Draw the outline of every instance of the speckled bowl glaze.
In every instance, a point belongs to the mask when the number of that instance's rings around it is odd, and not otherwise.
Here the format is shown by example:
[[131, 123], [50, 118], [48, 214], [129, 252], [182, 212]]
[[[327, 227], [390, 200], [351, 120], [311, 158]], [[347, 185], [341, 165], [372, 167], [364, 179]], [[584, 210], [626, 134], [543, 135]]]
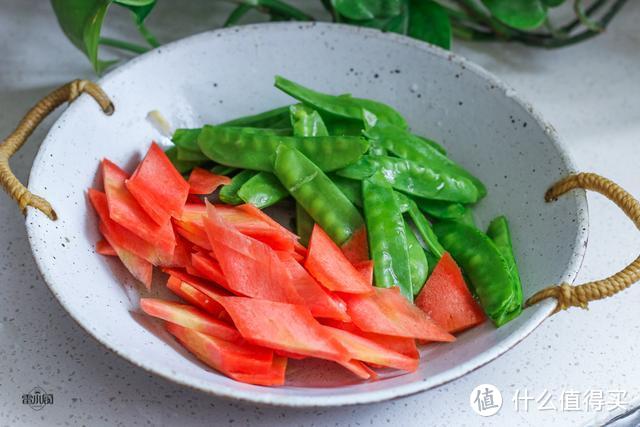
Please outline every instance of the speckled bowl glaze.
[[[96, 219], [86, 200], [86, 190], [95, 184], [99, 161], [104, 157], [129, 167], [146, 151], [152, 139], [165, 141], [146, 119], [149, 110], [160, 110], [174, 127], [187, 127], [226, 120], [288, 103], [292, 100], [272, 87], [275, 73], [324, 91], [373, 98], [390, 104], [406, 116], [414, 131], [441, 142], [454, 158], [485, 182], [490, 193], [475, 209], [480, 226], [502, 212], [511, 220], [516, 255], [520, 265], [525, 297], [552, 283], [573, 281], [582, 261], [587, 237], [587, 207], [584, 193], [578, 190], [552, 204], [544, 204], [543, 193], [553, 182], [574, 170], [554, 131], [506, 85], [478, 67], [453, 54], [411, 39], [361, 28], [327, 24], [276, 23], [221, 30], [197, 35], [149, 52], [116, 69], [98, 82], [115, 103], [115, 115], [105, 116], [86, 94], [70, 106], [50, 131], [37, 156], [30, 177], [30, 191], [47, 197], [61, 218], [53, 223], [36, 210], [29, 211], [25, 222], [35, 258], [54, 295], [75, 320], [97, 340], [132, 363], [172, 381], [216, 395], [260, 403], [290, 406], [330, 406], [381, 401], [426, 390], [461, 376], [493, 360], [525, 337], [552, 312], [554, 301], [545, 301], [498, 330], [488, 323], [462, 334], [454, 344], [430, 346], [422, 350], [422, 361], [416, 373], [386, 372], [378, 382], [359, 382], [341, 368], [324, 362], [291, 362], [288, 372], [288, 383], [280, 388], [268, 388], [238, 383], [205, 367], [173, 341], [156, 321], [140, 314], [138, 306], [140, 289], [116, 261], [94, 254], [94, 243], [99, 239]], [[163, 294], [162, 274], [156, 274], [154, 293]]]

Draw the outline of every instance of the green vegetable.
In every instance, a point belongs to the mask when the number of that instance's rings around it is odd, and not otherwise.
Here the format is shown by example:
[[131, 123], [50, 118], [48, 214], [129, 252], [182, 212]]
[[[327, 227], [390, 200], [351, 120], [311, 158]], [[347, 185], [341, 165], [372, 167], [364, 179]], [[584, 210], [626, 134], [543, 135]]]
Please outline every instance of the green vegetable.
[[413, 221], [415, 226], [428, 249], [439, 259], [445, 251], [441, 244], [439, 242], [437, 237], [433, 231], [429, 222], [420, 211], [414, 201], [401, 193], [395, 192], [396, 200], [400, 207], [402, 212], [407, 212]]
[[501, 326], [519, 315], [522, 309], [522, 298], [517, 284], [513, 279], [509, 265], [496, 246], [489, 237], [476, 228], [457, 222], [446, 221], [434, 225], [434, 230], [442, 244], [461, 267], [469, 279], [487, 316], [492, 319], [496, 326]]
[[418, 197], [411, 197], [422, 212], [434, 218], [441, 219], [456, 219], [461, 217], [468, 211], [463, 204], [436, 200], [431, 200]]
[[313, 219], [299, 203], [296, 203], [296, 234], [299, 236], [299, 240], [302, 245], [307, 246], [315, 223]]
[[171, 139], [174, 144], [180, 149], [198, 153], [202, 153], [200, 149], [197, 142], [198, 136], [200, 134], [201, 128], [180, 128], [175, 130], [173, 135]]
[[404, 219], [395, 198], [394, 191], [379, 172], [362, 181], [362, 189], [369, 247], [374, 264], [374, 282], [376, 286], [388, 288], [396, 285], [406, 298], [413, 302], [413, 295], [407, 236]]
[[364, 128], [362, 120], [347, 119], [333, 116], [334, 117], [329, 116], [324, 118], [324, 121], [330, 135], [335, 136], [362, 136]]
[[310, 137], [306, 138], [298, 137], [281, 136], [254, 131], [247, 132], [244, 128], [213, 126], [208, 125], [203, 127], [198, 139], [198, 143], [203, 153], [209, 158], [219, 163], [236, 167], [264, 171], [273, 171], [273, 156], [277, 147], [281, 144], [294, 148], [300, 151], [325, 171], [335, 170], [355, 162], [368, 148], [368, 144], [363, 138], [353, 137]]
[[363, 207], [362, 192], [362, 186], [360, 181], [350, 179], [346, 178], [333, 174], [329, 176], [334, 183], [351, 202], [353, 204], [358, 207]]
[[391, 123], [403, 128], [407, 127], [406, 122], [402, 116], [392, 108], [384, 104], [371, 100], [346, 96], [337, 96], [325, 94], [302, 86], [285, 78], [280, 76], [276, 76], [276, 87], [300, 101], [312, 107], [325, 113], [349, 119], [363, 119], [363, 110], [367, 110], [376, 116], [378, 120]]
[[328, 136], [329, 133], [320, 114], [311, 108], [300, 104], [295, 104], [290, 107], [291, 124], [293, 128], [293, 132], [295, 136]]
[[514, 284], [516, 295], [516, 300], [522, 301], [522, 287], [517, 265], [514, 256], [512, 242], [507, 219], [503, 216], [499, 216], [491, 222], [487, 230], [487, 235], [493, 242], [507, 263], [512, 280]]
[[284, 199], [289, 195], [288, 191], [281, 185], [279, 180], [271, 173], [265, 172], [259, 172], [242, 185], [237, 194], [242, 200], [255, 206], [261, 209], [272, 205]]
[[200, 166], [200, 162], [184, 161], [178, 159], [178, 154], [177, 147], [172, 147], [165, 151], [165, 153], [172, 163], [181, 174], [189, 173], [194, 167]]
[[483, 183], [459, 165], [448, 158], [443, 153], [444, 149], [432, 141], [415, 136], [406, 131], [395, 126], [381, 122], [367, 129], [365, 133], [368, 138], [388, 150], [392, 153], [402, 158], [413, 161], [423, 166], [428, 167], [440, 173], [446, 174], [453, 177], [465, 178], [473, 183], [477, 189], [479, 198], [486, 196], [486, 189]]
[[243, 203], [243, 200], [238, 196], [238, 192], [243, 185], [252, 177], [258, 173], [250, 170], [243, 170], [233, 177], [230, 184], [223, 186], [220, 191], [219, 196], [220, 200], [225, 203], [233, 205], [237, 205]]
[[290, 128], [289, 105], [287, 105], [253, 115], [242, 117], [222, 123], [218, 126], [242, 127], [265, 128]]
[[465, 203], [475, 203], [480, 197], [477, 188], [471, 180], [447, 169], [439, 169], [400, 158], [385, 156], [370, 156], [364, 155], [356, 162], [335, 172], [336, 174], [348, 178], [361, 180], [371, 176], [377, 171], [381, 171], [389, 183], [396, 189], [416, 196], [433, 199]]
[[231, 174], [236, 171], [236, 169], [222, 165], [215, 165], [217, 166], [213, 166], [210, 170], [214, 174], [227, 176]]
[[405, 222], [405, 233], [407, 237], [408, 260], [410, 269], [412, 292], [414, 296], [417, 296], [425, 283], [427, 279], [429, 271], [429, 264], [424, 249], [420, 244], [414, 233], [409, 226]]
[[196, 163], [201, 164], [210, 161], [206, 156], [199, 151], [192, 151], [184, 149], [180, 147], [177, 147], [177, 159], [181, 161], [198, 162]]
[[340, 245], [349, 239], [353, 233], [362, 226], [364, 222], [359, 212], [347, 198], [322, 171], [322, 170], [301, 152], [285, 144], [281, 144], [277, 147], [273, 171], [283, 185], [296, 200], [335, 242]]

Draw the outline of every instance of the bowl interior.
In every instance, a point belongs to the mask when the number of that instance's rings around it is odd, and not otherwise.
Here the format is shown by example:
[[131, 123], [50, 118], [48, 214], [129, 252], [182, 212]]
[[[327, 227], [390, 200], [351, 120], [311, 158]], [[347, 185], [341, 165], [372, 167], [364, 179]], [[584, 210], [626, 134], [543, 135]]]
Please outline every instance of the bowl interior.
[[[30, 191], [47, 197], [61, 218], [53, 223], [32, 209], [25, 220], [36, 261], [52, 291], [78, 323], [101, 342], [135, 364], [170, 379], [215, 394], [260, 402], [287, 405], [333, 405], [375, 401], [424, 390], [455, 378], [491, 360], [521, 340], [551, 312], [551, 301], [526, 310], [518, 319], [497, 330], [490, 323], [462, 334], [454, 344], [430, 346], [422, 351], [423, 362], [417, 372], [409, 374], [388, 373], [383, 380], [364, 384], [352, 379], [349, 373], [328, 363], [293, 362], [288, 372], [289, 383], [281, 388], [267, 388], [237, 383], [205, 367], [174, 343], [158, 323], [138, 313], [139, 288], [115, 260], [96, 255], [93, 246], [98, 238], [96, 219], [86, 200], [86, 189], [96, 184], [96, 170], [104, 156], [128, 168], [145, 152], [152, 140], [167, 142], [146, 119], [148, 111], [159, 110], [175, 128], [214, 123], [292, 102], [290, 98], [273, 88], [273, 75], [280, 74], [319, 90], [373, 98], [390, 104], [403, 113], [415, 132], [443, 143], [452, 157], [484, 181], [490, 193], [475, 209], [478, 224], [483, 227], [498, 213], [509, 217], [526, 297], [549, 284], [573, 280], [581, 262], [586, 241], [587, 217], [584, 193], [576, 192], [553, 204], [544, 204], [543, 195], [549, 185], [572, 170], [570, 164], [549, 128], [505, 86], [479, 68], [454, 55], [406, 38], [365, 29], [327, 24], [288, 24], [243, 27], [206, 33], [154, 50], [118, 68], [99, 82], [117, 107], [114, 116], [104, 116], [92, 99], [82, 95], [58, 120], [40, 149], [30, 177]], [[156, 274], [155, 292], [163, 293], [162, 274]]]

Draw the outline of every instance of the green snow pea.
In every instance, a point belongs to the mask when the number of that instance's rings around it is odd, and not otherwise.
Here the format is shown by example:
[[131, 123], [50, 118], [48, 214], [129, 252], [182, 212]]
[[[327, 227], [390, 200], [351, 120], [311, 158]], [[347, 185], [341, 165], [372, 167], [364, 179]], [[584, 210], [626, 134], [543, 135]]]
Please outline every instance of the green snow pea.
[[181, 174], [187, 173], [195, 167], [199, 166], [202, 163], [200, 162], [185, 161], [178, 159], [178, 150], [177, 152], [178, 147], [174, 146], [166, 150], [165, 153], [172, 163]]
[[365, 132], [366, 136], [399, 157], [407, 159], [453, 177], [465, 178], [473, 183], [477, 189], [478, 195], [478, 199], [486, 196], [486, 188], [482, 182], [462, 167], [451, 160], [436, 147], [425, 142], [426, 140], [415, 136], [403, 129], [383, 122], [377, 122], [374, 127], [369, 127]]
[[363, 131], [364, 129], [363, 125], [362, 120], [349, 119], [333, 116], [331, 117], [326, 117], [324, 121], [330, 135], [335, 136], [362, 136]]
[[332, 115], [350, 119], [363, 120], [363, 110], [367, 110], [376, 116], [379, 121], [391, 123], [403, 128], [407, 128], [407, 124], [404, 118], [394, 109], [387, 105], [368, 99], [356, 98], [346, 95], [335, 96], [318, 92], [300, 85], [285, 78], [280, 76], [276, 76], [275, 81], [275, 86], [299, 101], [321, 111]]
[[297, 136], [304, 136], [308, 137], [313, 136], [328, 136], [329, 134], [322, 118], [318, 112], [307, 106], [299, 104], [295, 104], [290, 107], [290, 117], [294, 135]]
[[436, 200], [432, 200], [413, 196], [415, 197], [411, 197], [422, 212], [434, 218], [441, 219], [457, 219], [462, 217], [467, 212], [467, 208], [463, 204]]
[[473, 217], [473, 212], [469, 207], [465, 207], [465, 211], [464, 211], [463, 215], [458, 218], [452, 219], [455, 221], [477, 228], [476, 222], [474, 216]]
[[220, 124], [220, 126], [248, 127], [261, 128], [291, 128], [289, 113], [289, 105], [287, 105], [257, 114], [238, 118]]
[[237, 174], [232, 178], [231, 183], [222, 187], [219, 194], [219, 197], [222, 202], [233, 205], [237, 205], [243, 203], [243, 200], [238, 196], [238, 192], [243, 185], [252, 177], [258, 173], [251, 170], [243, 170]]
[[396, 285], [408, 300], [413, 301], [411, 270], [409, 263], [408, 243], [404, 219], [396, 200], [393, 189], [381, 174], [379, 172], [362, 181], [362, 189], [366, 224], [370, 251], [374, 264], [375, 286], [388, 288]]
[[474, 227], [459, 222], [449, 221], [444, 221], [434, 225], [434, 230], [442, 244], [461, 267], [469, 279], [476, 293], [485, 312], [492, 320], [496, 326], [501, 326], [519, 315], [522, 309], [522, 298], [517, 288], [517, 284], [513, 279], [509, 265], [494, 243], [486, 234]]
[[270, 172], [273, 168], [273, 156], [277, 147], [281, 144], [297, 149], [317, 165], [321, 170], [328, 171], [335, 170], [346, 166], [356, 161], [368, 148], [367, 140], [357, 137], [332, 137], [328, 136], [310, 137], [281, 136], [252, 131], [248, 132], [241, 128], [224, 127], [207, 125], [203, 127], [198, 139], [198, 144], [205, 155], [216, 162], [230, 166]]
[[197, 138], [200, 132], [201, 128], [180, 128], [175, 130], [173, 135], [171, 139], [174, 144], [178, 147], [184, 150], [196, 152], [200, 152], [197, 142]]
[[492, 220], [487, 230], [487, 235], [494, 243], [508, 264], [510, 274], [514, 283], [516, 294], [516, 300], [522, 301], [522, 287], [517, 265], [515, 260], [510, 232], [508, 222], [505, 216], [500, 216]]
[[213, 166], [210, 170], [211, 172], [217, 175], [222, 175], [227, 176], [231, 174], [236, 171], [236, 168], [234, 168], [222, 165], [215, 165], [217, 166]]
[[414, 296], [417, 296], [425, 283], [429, 272], [429, 266], [424, 249], [420, 244], [413, 231], [405, 221], [405, 232], [407, 239], [408, 258], [410, 270], [412, 292]]
[[333, 182], [354, 205], [358, 207], [363, 207], [362, 192], [362, 186], [360, 181], [349, 179], [333, 174], [329, 176]]
[[352, 179], [365, 179], [377, 171], [380, 171], [390, 184], [396, 189], [420, 197], [454, 202], [469, 203], [476, 202], [479, 197], [478, 190], [471, 180], [457, 174], [453, 174], [449, 171], [435, 168], [412, 161], [396, 157], [384, 156], [372, 156], [364, 155], [356, 162], [335, 172], [341, 176]]
[[426, 246], [438, 259], [443, 255], [445, 251], [434, 232], [429, 222], [419, 209], [414, 201], [402, 193], [395, 192], [396, 199], [403, 212], [407, 212], [411, 218], [414, 224]]
[[195, 162], [199, 163], [199, 164], [210, 161], [202, 152], [198, 151], [191, 151], [183, 148], [177, 145], [177, 159], [182, 161]]
[[299, 240], [302, 245], [307, 246], [315, 223], [313, 219], [299, 203], [296, 203], [296, 233], [299, 237]]
[[297, 201], [332, 239], [336, 244], [341, 245], [350, 238], [352, 234], [362, 226], [364, 222], [359, 212], [347, 198], [324, 173], [318, 166], [301, 152], [285, 144], [281, 144], [277, 147], [273, 171], [282, 184]]
[[261, 209], [272, 205], [286, 198], [289, 194], [287, 190], [283, 187], [277, 177], [268, 172], [259, 172], [242, 185], [236, 194], [245, 202], [250, 203]]

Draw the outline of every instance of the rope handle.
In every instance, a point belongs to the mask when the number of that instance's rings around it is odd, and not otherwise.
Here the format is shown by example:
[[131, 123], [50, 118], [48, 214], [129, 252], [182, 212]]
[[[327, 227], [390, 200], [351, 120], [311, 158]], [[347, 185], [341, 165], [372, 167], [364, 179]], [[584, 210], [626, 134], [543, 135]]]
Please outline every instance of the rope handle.
[[[609, 297], [625, 289], [640, 279], [640, 256], [622, 270], [607, 278], [575, 286], [564, 283], [560, 285], [546, 288], [536, 293], [526, 301], [525, 307], [533, 305], [547, 298], [557, 298], [557, 304], [554, 314], [570, 307], [579, 307], [587, 310], [589, 302]], [[640, 203], [631, 195], [615, 183], [603, 177], [593, 173], [579, 173], [565, 178], [553, 185], [545, 194], [545, 202], [555, 201], [560, 196], [573, 189], [580, 188], [597, 192], [603, 195], [616, 204], [634, 223], [640, 230]]]
[[0, 183], [9, 196], [17, 203], [21, 210], [25, 215], [27, 206], [31, 206], [39, 210], [52, 220], [56, 220], [58, 216], [48, 201], [41, 197], [33, 194], [19, 181], [10, 168], [9, 160], [22, 146], [40, 123], [53, 111], [65, 102], [70, 103], [83, 93], [89, 94], [100, 106], [105, 114], [110, 115], [114, 113], [114, 106], [108, 97], [99, 86], [88, 80], [75, 80], [58, 88], [43, 98], [32, 108], [26, 114], [15, 129], [0, 145]]

